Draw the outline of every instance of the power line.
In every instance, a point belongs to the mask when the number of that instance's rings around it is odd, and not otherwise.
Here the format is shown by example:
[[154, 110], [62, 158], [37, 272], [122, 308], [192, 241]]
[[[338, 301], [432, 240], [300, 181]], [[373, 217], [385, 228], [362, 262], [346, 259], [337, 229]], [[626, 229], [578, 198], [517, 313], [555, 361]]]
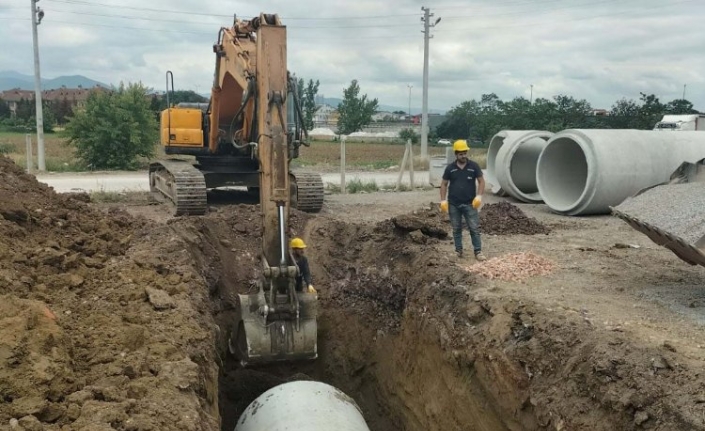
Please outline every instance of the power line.
[[[213, 23], [200, 21], [200, 22], [154, 18], [125, 15], [105, 14], [89, 12], [72, 11], [49, 9], [46, 10], [56, 13], [59, 13], [81, 15], [106, 17], [113, 18], [148, 21], [155, 22], [161, 22], [208, 25], [212, 27]], [[371, 25], [345, 25], [323, 26], [294, 26], [288, 25], [287, 28], [298, 29], [326, 29], [349, 28], [379, 28], [379, 25]], [[388, 24], [384, 27], [416, 27], [418, 24]]]
[[[477, 27], [473, 26], [471, 30], [486, 30], [499, 29], [514, 28], [532, 26], [540, 26], [550, 24], [555, 24], [555, 22], [550, 22], [544, 21], [542, 22], [535, 22], [518, 24]], [[586, 17], [581, 17], [573, 19], [561, 19], [560, 23], [584, 21], [599, 18], [606, 18], [628, 14], [634, 14], [633, 10], [625, 11], [607, 14], [590, 16]], [[658, 9], [666, 7], [672, 7], [675, 5], [693, 2], [698, 0], [683, 0], [675, 2], [649, 7], [643, 7], [639, 11]], [[462, 31], [463, 32], [468, 32], [468, 29], [453, 29], [451, 30], [441, 30], [438, 32], [451, 33]]]
[[[125, 6], [119, 5], [85, 1], [77, 0], [46, 0], [51, 2], [91, 6], [100, 6], [124, 9], [165, 13], [185, 14], [190, 15], [207, 16], [232, 18], [234, 14], [219, 14], [188, 11], [179, 11], [168, 9], [161, 9]], [[407, 16], [408, 17], [417, 17], [421, 14], [396, 14], [394, 15], [351, 16], [327, 17], [292, 17], [280, 16], [281, 19], [294, 20], [332, 20], [355, 19], [371, 19], [394, 18]], [[259, 12], [255, 14], [240, 14], [240, 16], [259, 16]]]
[[[212, 36], [218, 32], [214, 31], [192, 31], [188, 30], [167, 28], [163, 29], [143, 27], [131, 27], [98, 23], [90, 23], [70, 21], [56, 20], [52, 20], [46, 22], [47, 25], [56, 24], [63, 24], [75, 26], [79, 26], [105, 28], [111, 28], [127, 30], [147, 31], [151, 32], [166, 33], [188, 34], [207, 35]], [[405, 35], [401, 36], [380, 36], [356, 37], [356, 40], [381, 40], [398, 39], [409, 40], [410, 36]], [[291, 40], [320, 40], [320, 37], [299, 37], [293, 35], [287, 37]], [[347, 41], [350, 37], [344, 37], [334, 38], [326, 37], [326, 40], [332, 40]], [[0, 18], [5, 20], [28, 21], [28, 18], [13, 18]]]

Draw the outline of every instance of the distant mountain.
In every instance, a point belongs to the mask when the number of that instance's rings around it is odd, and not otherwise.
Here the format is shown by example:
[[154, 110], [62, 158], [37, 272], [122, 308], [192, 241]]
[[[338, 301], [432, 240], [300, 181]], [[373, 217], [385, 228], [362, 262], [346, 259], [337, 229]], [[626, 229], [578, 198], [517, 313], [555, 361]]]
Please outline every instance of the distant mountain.
[[[109, 88], [110, 86], [100, 82], [91, 79], [81, 75], [73, 75], [69, 76], [61, 76], [49, 79], [42, 78], [42, 90], [48, 90], [60, 88], [64, 86], [68, 88], [77, 88], [79, 85], [85, 88], [90, 88], [97, 85]], [[21, 74], [15, 71], [0, 71], [0, 91], [3, 91], [18, 88], [25, 90], [34, 90], [34, 76]]]
[[[337, 108], [338, 104], [342, 102], [342, 98], [333, 98], [317, 96], [316, 101], [320, 104], [327, 104]], [[405, 107], [388, 105], [382, 104], [378, 104], [378, 110], [388, 112], [400, 111], [407, 112], [409, 109], [408, 105]], [[422, 109], [411, 106], [411, 115], [421, 114]], [[429, 108], [428, 112], [431, 113], [444, 114], [446, 110], [433, 109]]]

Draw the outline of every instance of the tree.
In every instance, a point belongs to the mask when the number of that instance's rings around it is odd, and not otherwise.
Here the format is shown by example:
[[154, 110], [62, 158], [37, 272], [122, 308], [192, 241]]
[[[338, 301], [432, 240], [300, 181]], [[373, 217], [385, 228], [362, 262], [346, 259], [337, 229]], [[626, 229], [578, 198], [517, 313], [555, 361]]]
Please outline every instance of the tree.
[[609, 127], [616, 129], [630, 129], [639, 128], [640, 124], [640, 119], [639, 115], [640, 107], [634, 100], [623, 98], [614, 103], [611, 108], [609, 118]]
[[339, 117], [338, 124], [338, 133], [346, 135], [360, 130], [372, 121], [372, 115], [377, 111], [378, 105], [377, 97], [369, 101], [366, 94], [359, 98], [360, 88], [358, 82], [355, 78], [351, 82], [350, 86], [344, 90], [343, 100], [338, 106]]
[[90, 94], [84, 109], [78, 110], [70, 118], [66, 128], [69, 144], [74, 146], [78, 157], [85, 163], [96, 169], [132, 169], [138, 156], [148, 157], [153, 155], [158, 136], [157, 122], [149, 106], [146, 89], [140, 84], [129, 83], [126, 87], [122, 82], [117, 90], [109, 92], [94, 92]]
[[66, 122], [68, 117], [72, 114], [72, 108], [71, 104], [65, 96], [59, 101], [54, 102], [54, 111], [56, 118], [57, 123], [62, 125]]
[[[180, 90], [172, 92], [174, 94], [169, 93], [169, 103], [175, 106], [179, 103], [207, 103], [208, 99], [195, 92], [191, 90]], [[145, 91], [149, 91], [146, 88]]]
[[0, 119], [9, 118], [10, 118], [11, 114], [10, 108], [9, 107], [5, 101], [1, 98], [0, 99]]
[[691, 114], [698, 114], [699, 112], [694, 109], [693, 103], [685, 99], [676, 99], [669, 102], [665, 105], [665, 112], [672, 115]]
[[302, 100], [302, 108], [304, 116], [304, 124], [306, 129], [310, 130], [314, 128], [314, 117], [318, 108], [316, 104], [316, 97], [320, 83], [317, 79], [315, 84], [311, 78], [303, 92], [304, 94]]
[[399, 137], [405, 144], [407, 140], [411, 140], [412, 145], [413, 144], [417, 144], [419, 141], [420, 137], [421, 136], [416, 133], [415, 133], [413, 129], [409, 128], [405, 128], [399, 132]]

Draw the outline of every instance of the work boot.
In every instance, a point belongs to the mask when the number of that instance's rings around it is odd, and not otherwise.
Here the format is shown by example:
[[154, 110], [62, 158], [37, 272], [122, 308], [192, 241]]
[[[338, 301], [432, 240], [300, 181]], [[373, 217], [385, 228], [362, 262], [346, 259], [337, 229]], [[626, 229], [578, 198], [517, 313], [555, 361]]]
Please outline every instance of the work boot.
[[486, 259], [486, 258], [482, 252], [479, 252], [475, 254], [475, 258], [479, 261], [485, 261]]
[[462, 258], [463, 256], [463, 250], [456, 250], [456, 253], [458, 258]]

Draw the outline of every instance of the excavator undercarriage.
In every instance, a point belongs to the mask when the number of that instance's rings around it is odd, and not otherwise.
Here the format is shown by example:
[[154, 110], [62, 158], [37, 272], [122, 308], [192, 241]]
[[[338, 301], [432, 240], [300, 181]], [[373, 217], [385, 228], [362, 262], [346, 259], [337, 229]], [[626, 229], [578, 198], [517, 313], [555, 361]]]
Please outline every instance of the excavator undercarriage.
[[[188, 215], [204, 215], [207, 210], [208, 199], [206, 190], [221, 187], [244, 186], [251, 190], [258, 190], [259, 186], [258, 172], [238, 172], [228, 173], [221, 170], [208, 171], [198, 159], [195, 164], [187, 160], [175, 159], [155, 161], [149, 164], [149, 172], [150, 192], [155, 200], [166, 201], [173, 206], [175, 216]], [[305, 172], [290, 173], [292, 207], [305, 212], [316, 213], [322, 209], [324, 201], [325, 188], [320, 174]]]

